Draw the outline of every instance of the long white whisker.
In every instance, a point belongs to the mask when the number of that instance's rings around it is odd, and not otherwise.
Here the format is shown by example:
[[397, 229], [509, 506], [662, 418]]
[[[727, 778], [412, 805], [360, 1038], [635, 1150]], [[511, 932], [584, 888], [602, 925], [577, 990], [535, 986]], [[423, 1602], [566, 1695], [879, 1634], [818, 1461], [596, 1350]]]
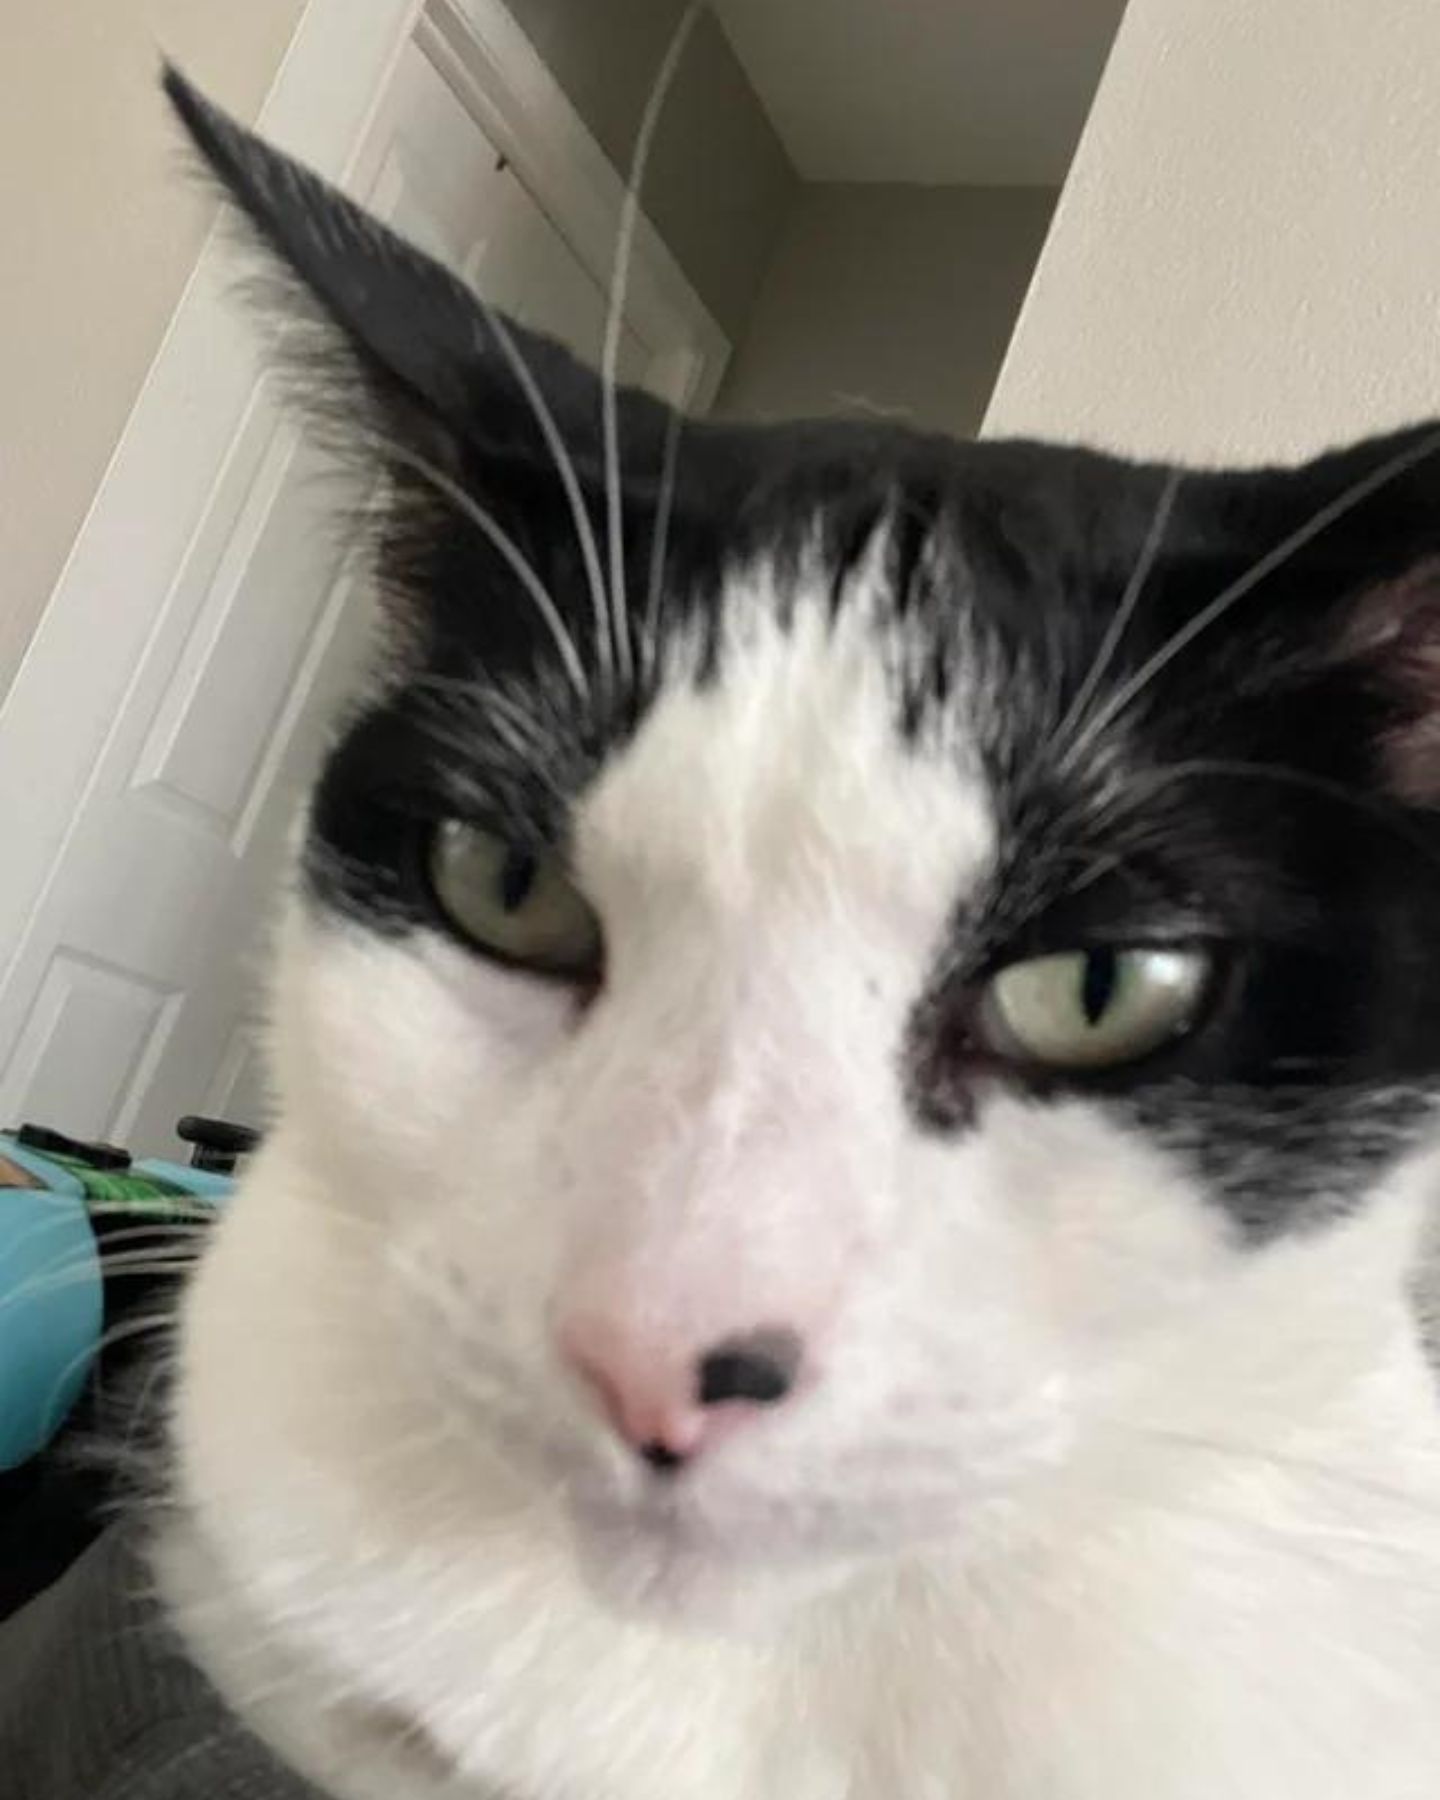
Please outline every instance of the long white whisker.
[[1237, 759], [1195, 758], [1158, 766], [1131, 779], [1100, 816], [1101, 821], [1110, 825], [1149, 801], [1155, 793], [1176, 782], [1187, 779], [1206, 778], [1267, 781], [1317, 795], [1360, 813], [1401, 839], [1424, 860], [1440, 868], [1436, 850], [1397, 808], [1389, 807], [1368, 793], [1317, 774], [1280, 764], [1273, 765]]
[[169, 1274], [185, 1270], [198, 1261], [198, 1253], [187, 1249], [183, 1251], [129, 1251], [98, 1257], [73, 1257], [34, 1272], [26, 1280], [0, 1297], [0, 1313], [28, 1304], [38, 1298], [90, 1285], [97, 1276], [119, 1275], [132, 1276]]
[[55, 1237], [67, 1238], [75, 1229], [74, 1196], [66, 1194], [36, 1190], [24, 1190], [28, 1201], [36, 1201], [38, 1216], [6, 1241], [12, 1255]]
[[644, 632], [652, 676], [658, 670], [660, 622], [664, 606], [664, 584], [670, 524], [676, 484], [679, 447], [685, 421], [683, 414], [675, 409], [667, 422], [663, 451], [660, 489], [651, 552]]
[[[214, 1220], [203, 1223], [195, 1222], [171, 1223], [162, 1221], [106, 1232], [103, 1241], [105, 1248], [124, 1243], [143, 1242], [158, 1238], [171, 1238], [180, 1242], [202, 1244], [213, 1236]], [[169, 1247], [161, 1243], [158, 1248]]]
[[1263, 1463], [1281, 1472], [1326, 1484], [1335, 1492], [1351, 1492], [1405, 1508], [1424, 1518], [1434, 1517], [1435, 1507], [1432, 1495], [1379, 1480], [1324, 1460], [1237, 1439], [1232, 1440], [1189, 1431], [1111, 1417], [1105, 1421], [1107, 1428], [1182, 1454], [1198, 1454], [1222, 1461]]
[[703, 0], [691, 0], [673, 33], [643, 113], [635, 145], [622, 209], [611, 281], [602, 360], [602, 408], [611, 599], [616, 647], [624, 661], [627, 679], [633, 672], [633, 659], [628, 634], [618, 418], [618, 364], [634, 238], [638, 223], [642, 185], [660, 115], [688, 40], [703, 9]]
[[[48, 1236], [72, 1231], [74, 1227], [73, 1196], [41, 1190], [25, 1190], [31, 1201], [40, 1202], [36, 1210], [41, 1214], [10, 1240], [15, 1252]], [[208, 1229], [208, 1223], [200, 1223], [198, 1214], [194, 1223], [158, 1218], [150, 1223], [134, 1227], [132, 1231], [149, 1235], [180, 1234], [183, 1230], [202, 1232]], [[104, 1206], [85, 1201], [83, 1205], [87, 1217], [103, 1217], [122, 1214], [134, 1215], [134, 1203]], [[119, 1242], [131, 1235], [131, 1231], [107, 1232], [106, 1243]], [[207, 1220], [213, 1216], [213, 1212], [204, 1216]]]
[[71, 1379], [87, 1364], [93, 1360], [98, 1366], [101, 1357], [117, 1344], [150, 1331], [169, 1329], [176, 1325], [178, 1316], [173, 1310], [125, 1320], [104, 1334], [97, 1345], [89, 1345], [68, 1360], [54, 1380], [47, 1396], [42, 1416], [47, 1418], [50, 1430], [58, 1427], [63, 1417], [60, 1402]]
[[485, 318], [529, 403], [553, 459], [570, 507], [590, 589], [595, 619], [595, 646], [608, 684], [612, 674], [612, 657], [607, 617], [607, 602], [598, 541], [581, 489], [574, 460], [567, 447], [546, 397], [518, 346], [505, 318], [478, 295]]
[[435, 703], [427, 707], [426, 718], [430, 729], [445, 740], [469, 748], [474, 740], [464, 728], [468, 714], [460, 712], [458, 728], [452, 728], [441, 703], [451, 694], [474, 704], [484, 716], [485, 728], [496, 738], [508, 747], [520, 762], [528, 764], [535, 762], [542, 739], [539, 724], [534, 715], [515, 699], [491, 687], [480, 687], [471, 679], [427, 676], [418, 678], [411, 684], [412, 690], [435, 696]]
[[1384, 486], [1440, 450], [1440, 431], [1435, 431], [1391, 458], [1343, 492], [1285, 538], [1190, 619], [1131, 675], [1099, 708], [1087, 732], [1087, 742], [1113, 722], [1186, 647], [1229, 612], [1236, 604], [1306, 545]]
[[[1390, 1534], [1314, 1520], [1256, 1518], [1251, 1510], [1200, 1503], [1189, 1494], [1167, 1494], [1163, 1502], [1148, 1500], [1140, 1503], [1155, 1514], [1215, 1528], [1241, 1538], [1249, 1549], [1261, 1545], [1288, 1555], [1306, 1557], [1318, 1568], [1342, 1568], [1351, 1573], [1361, 1566], [1356, 1557], [1384, 1558], [1388, 1567], [1384, 1570], [1413, 1583], [1418, 1569], [1440, 1557], [1435, 1545], [1417, 1536]], [[1134, 1495], [1122, 1494], [1121, 1498], [1134, 1505]]]
[[483, 535], [501, 555], [528, 593], [549, 633], [578, 697], [588, 704], [591, 695], [582, 660], [555, 603], [534, 568], [513, 538], [456, 482], [421, 455], [400, 443], [381, 439], [381, 454], [413, 471]]
[[128, 1461], [134, 1456], [138, 1439], [144, 1427], [146, 1413], [151, 1404], [156, 1387], [172, 1370], [174, 1360], [162, 1354], [157, 1354], [130, 1406], [130, 1417], [121, 1448], [121, 1456]]
[[[1056, 730], [1056, 740], [1062, 748], [1062, 762], [1069, 765], [1091, 740], [1092, 732], [1083, 728], [1087, 711], [1116, 654], [1136, 610], [1162, 544], [1180, 486], [1184, 479], [1184, 470], [1171, 470], [1160, 493], [1141, 552], [1119, 603], [1084, 680]], [[1066, 744], [1072, 733], [1076, 734], [1073, 742]]]

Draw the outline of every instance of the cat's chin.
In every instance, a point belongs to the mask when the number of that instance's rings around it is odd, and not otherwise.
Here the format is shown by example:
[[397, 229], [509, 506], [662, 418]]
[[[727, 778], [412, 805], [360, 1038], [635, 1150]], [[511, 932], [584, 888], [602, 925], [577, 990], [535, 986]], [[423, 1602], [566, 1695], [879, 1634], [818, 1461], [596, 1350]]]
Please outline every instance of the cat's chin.
[[855, 1573], [854, 1561], [791, 1549], [782, 1555], [747, 1549], [689, 1529], [681, 1519], [619, 1515], [579, 1506], [573, 1509], [571, 1523], [577, 1563], [585, 1585], [602, 1606], [622, 1620], [655, 1625], [683, 1633], [720, 1634], [745, 1639], [771, 1637], [815, 1601], [843, 1586]]

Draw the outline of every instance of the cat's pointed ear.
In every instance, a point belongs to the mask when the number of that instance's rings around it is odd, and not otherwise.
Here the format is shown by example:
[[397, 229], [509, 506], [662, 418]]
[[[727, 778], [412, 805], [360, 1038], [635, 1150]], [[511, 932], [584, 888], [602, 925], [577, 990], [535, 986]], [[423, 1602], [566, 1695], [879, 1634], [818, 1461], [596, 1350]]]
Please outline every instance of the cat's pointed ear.
[[[303, 291], [375, 400], [409, 430], [425, 429], [437, 443], [460, 439], [469, 448], [553, 467], [535, 398], [541, 396], [581, 475], [601, 480], [599, 380], [561, 346], [490, 312], [460, 279], [307, 169], [246, 130], [198, 92], [172, 65], [162, 75], [165, 92], [209, 168], [272, 257]], [[664, 409], [638, 395], [625, 396], [630, 431], [648, 432]]]
[[1301, 522], [1320, 526], [1313, 544], [1341, 604], [1335, 641], [1341, 666], [1360, 679], [1377, 710], [1382, 769], [1392, 796], [1406, 803], [1427, 808], [1440, 808], [1440, 422], [1430, 422], [1325, 456], [1297, 473], [1305, 506]]
[[1363, 671], [1382, 708], [1381, 752], [1391, 791], [1402, 801], [1428, 808], [1440, 807], [1440, 524], [1437, 520], [1437, 545], [1402, 572], [1362, 589], [1353, 603], [1341, 634], [1342, 655], [1350, 665]]

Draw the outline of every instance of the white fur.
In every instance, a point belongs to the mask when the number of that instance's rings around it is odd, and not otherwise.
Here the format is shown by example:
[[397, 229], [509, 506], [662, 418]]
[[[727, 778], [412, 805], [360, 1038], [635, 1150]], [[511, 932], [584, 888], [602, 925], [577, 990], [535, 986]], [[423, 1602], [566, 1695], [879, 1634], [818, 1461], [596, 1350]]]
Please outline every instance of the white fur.
[[[1241, 1249], [1187, 1172], [1092, 1105], [988, 1098], [976, 1129], [949, 1142], [915, 1128], [896, 1074], [902, 1029], [943, 931], [987, 870], [994, 828], [979, 778], [956, 780], [960, 746], [901, 747], [863, 606], [830, 629], [817, 605], [779, 632], [759, 575], [734, 601], [724, 680], [702, 691], [676, 684], [581, 804], [576, 869], [607, 930], [607, 987], [583, 1018], [559, 992], [487, 965], [432, 933], [399, 944], [293, 909], [276, 985], [282, 1118], [200, 1271], [186, 1307], [176, 1419], [182, 1520], [158, 1551], [176, 1614], [205, 1666], [258, 1729], [339, 1800], [1358, 1800], [1429, 1800], [1440, 1785], [1440, 1481], [1434, 1396], [1406, 1294], [1431, 1171], [1416, 1160], [1347, 1222], [1258, 1251]], [[669, 1344], [802, 1314], [818, 1348], [814, 1387], [725, 1441], [658, 1510], [555, 1351], [556, 1312], [597, 1287]]]

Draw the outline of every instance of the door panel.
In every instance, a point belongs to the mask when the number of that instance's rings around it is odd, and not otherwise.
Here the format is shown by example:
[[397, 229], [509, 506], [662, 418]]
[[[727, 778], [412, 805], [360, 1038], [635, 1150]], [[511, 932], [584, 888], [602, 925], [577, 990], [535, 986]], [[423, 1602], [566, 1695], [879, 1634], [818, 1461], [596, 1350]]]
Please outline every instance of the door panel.
[[[177, 453], [212, 454], [217, 473], [171, 574], [120, 666], [107, 672], [114, 702], [90, 763], [70, 805], [57, 850], [14, 911], [24, 920], [0, 986], [0, 1124], [32, 1120], [159, 1154], [177, 1149], [172, 1127], [182, 1113], [206, 1109], [263, 1123], [257, 980], [283, 874], [286, 839], [338, 696], [351, 684], [372, 627], [371, 601], [334, 512], [334, 473], [281, 415], [248, 348], [248, 327], [209, 275], [198, 295], [214, 357], [235, 368], [231, 390], [243, 394], [228, 439], [215, 439], [212, 419], [167, 419]], [[359, 189], [380, 212], [521, 317], [596, 359], [604, 335], [606, 272], [591, 273], [495, 151], [445, 80], [412, 43], [403, 50], [361, 156]], [[628, 379], [674, 382], [686, 344], [648, 342], [631, 323], [622, 339], [622, 370]], [[29, 732], [43, 791], [43, 731]], [[33, 688], [18, 697], [43, 723]], [[42, 817], [43, 793], [26, 805]], [[102, 632], [91, 653], [108, 654]]]

